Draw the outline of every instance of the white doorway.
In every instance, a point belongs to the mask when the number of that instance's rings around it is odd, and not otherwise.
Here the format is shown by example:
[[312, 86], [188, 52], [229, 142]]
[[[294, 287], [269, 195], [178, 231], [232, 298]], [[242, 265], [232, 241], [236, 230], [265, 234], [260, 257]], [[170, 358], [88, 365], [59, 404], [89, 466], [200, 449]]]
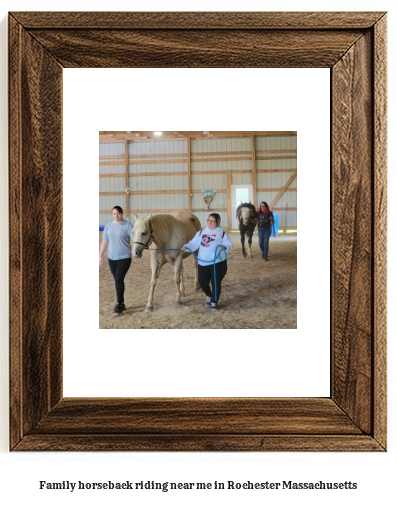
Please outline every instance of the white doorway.
[[232, 203], [232, 229], [238, 229], [238, 225], [236, 217], [236, 210], [239, 205], [243, 202], [250, 202], [254, 204], [253, 199], [253, 184], [242, 184], [240, 185], [231, 185]]

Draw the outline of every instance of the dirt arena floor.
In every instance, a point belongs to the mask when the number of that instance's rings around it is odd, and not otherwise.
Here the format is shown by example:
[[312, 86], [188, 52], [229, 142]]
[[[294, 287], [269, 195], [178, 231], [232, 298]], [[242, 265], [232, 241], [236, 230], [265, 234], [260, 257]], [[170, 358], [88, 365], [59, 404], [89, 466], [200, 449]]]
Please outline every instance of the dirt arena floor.
[[113, 277], [110, 272], [106, 257], [105, 266], [99, 270], [99, 329], [106, 329], [297, 329], [297, 235], [281, 235], [270, 239], [269, 258], [268, 263], [262, 259], [256, 235], [253, 241], [253, 257], [243, 259], [241, 252], [240, 237], [238, 233], [229, 233], [235, 248], [227, 257], [228, 271], [222, 285], [222, 292], [218, 306], [220, 310], [213, 312], [205, 306], [205, 294], [200, 290], [195, 292], [193, 262], [190, 256], [184, 262], [184, 270], [186, 295], [182, 300], [182, 306], [174, 306], [176, 288], [173, 279], [173, 267], [168, 264], [163, 266], [154, 294], [154, 309], [152, 313], [145, 313], [151, 275], [149, 252], [145, 251], [141, 259], [133, 259], [125, 280], [126, 287], [125, 296], [126, 311], [121, 314], [112, 313], [116, 301]]

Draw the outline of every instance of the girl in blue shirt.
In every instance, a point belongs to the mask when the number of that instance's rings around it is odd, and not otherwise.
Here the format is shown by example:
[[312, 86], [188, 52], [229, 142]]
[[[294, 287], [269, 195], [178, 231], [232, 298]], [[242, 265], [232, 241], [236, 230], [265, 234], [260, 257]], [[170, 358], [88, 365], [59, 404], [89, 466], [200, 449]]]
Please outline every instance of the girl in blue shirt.
[[117, 297], [117, 302], [114, 308], [114, 312], [119, 313], [125, 311], [124, 296], [125, 286], [124, 279], [131, 265], [131, 250], [130, 239], [133, 239], [132, 225], [123, 219], [123, 209], [119, 206], [115, 206], [112, 210], [113, 222], [106, 225], [103, 233], [99, 256], [99, 265], [103, 267], [104, 263], [103, 255], [108, 247], [108, 260], [110, 269], [115, 281], [115, 285]]

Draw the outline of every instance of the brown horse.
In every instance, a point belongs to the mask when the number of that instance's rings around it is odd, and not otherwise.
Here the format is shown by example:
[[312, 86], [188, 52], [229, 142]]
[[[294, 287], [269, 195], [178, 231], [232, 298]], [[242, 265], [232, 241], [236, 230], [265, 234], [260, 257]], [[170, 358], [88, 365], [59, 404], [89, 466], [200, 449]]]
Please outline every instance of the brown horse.
[[[189, 256], [191, 252], [183, 252], [180, 250], [182, 246], [190, 241], [201, 228], [200, 222], [196, 216], [188, 212], [179, 212], [170, 214], [159, 214], [141, 218], [134, 214], [135, 222], [133, 230], [134, 238], [134, 242], [132, 248], [132, 256], [141, 259], [143, 250], [149, 249], [151, 257], [151, 269], [152, 273], [148, 301], [145, 311], [150, 313], [153, 309], [153, 297], [154, 291], [160, 272], [162, 266], [167, 262], [173, 265], [174, 269], [174, 281], [177, 287], [177, 292], [175, 305], [180, 305], [182, 295], [185, 295], [185, 290], [183, 278], [183, 259]], [[197, 261], [193, 255], [195, 274], [195, 287], [197, 291], [199, 287]]]
[[251, 202], [247, 203], [241, 203], [238, 207], [236, 211], [236, 216], [238, 221], [240, 233], [242, 247], [242, 251], [243, 257], [247, 257], [245, 249], [245, 236], [249, 237], [248, 238], [248, 257], [251, 258], [252, 256], [252, 240], [253, 234], [256, 226], [256, 222], [258, 215], [255, 206]]

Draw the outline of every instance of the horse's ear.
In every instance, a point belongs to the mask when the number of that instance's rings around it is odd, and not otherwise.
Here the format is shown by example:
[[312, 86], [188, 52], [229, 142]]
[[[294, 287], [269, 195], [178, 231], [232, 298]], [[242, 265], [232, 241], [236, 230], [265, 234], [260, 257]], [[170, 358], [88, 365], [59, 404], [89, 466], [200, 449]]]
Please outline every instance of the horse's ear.
[[139, 219], [139, 218], [134, 212], [133, 215], [135, 222]]

